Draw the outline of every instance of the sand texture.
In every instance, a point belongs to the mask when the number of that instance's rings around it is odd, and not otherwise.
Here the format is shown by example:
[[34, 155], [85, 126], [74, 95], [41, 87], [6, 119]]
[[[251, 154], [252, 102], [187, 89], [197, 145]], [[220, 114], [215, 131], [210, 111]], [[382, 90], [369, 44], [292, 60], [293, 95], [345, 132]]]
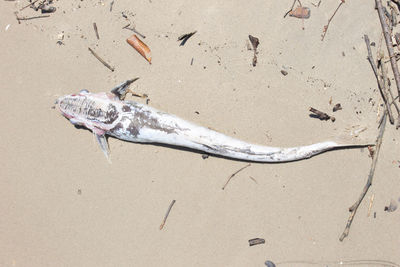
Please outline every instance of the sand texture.
[[[393, 125], [387, 124], [373, 184], [359, 208], [348, 236], [343, 242], [338, 241], [349, 216], [348, 209], [359, 196], [369, 173], [371, 161], [367, 148], [342, 149], [325, 153], [306, 160], [281, 164], [253, 163], [231, 179], [225, 190], [221, 189], [230, 175], [248, 163], [213, 156], [203, 159], [201, 153], [160, 146], [130, 143], [109, 137], [112, 164], [108, 163], [90, 131], [75, 128], [52, 107], [59, 96], [76, 93], [83, 89], [95, 92], [103, 92], [128, 79], [140, 77], [131, 87], [135, 92], [148, 95], [151, 106], [240, 139], [270, 146], [290, 147], [346, 138], [351, 142], [375, 142], [379, 118], [384, 112], [375, 77], [368, 62], [364, 34], [371, 39], [374, 57], [380, 48], [387, 54], [374, 1], [356, 0], [346, 1], [331, 22], [325, 40], [321, 41], [322, 30], [340, 1], [322, 1], [318, 8], [316, 0], [300, 1], [311, 10], [311, 18], [303, 20], [284, 15], [292, 5], [293, 0], [267, 1], [115, 0], [110, 12], [110, 1], [66, 0], [55, 1], [56, 12], [47, 17], [18, 22], [14, 13], [30, 2], [26, 0], [8, 1], [0, 0], [0, 123], [1, 127], [0, 154], [2, 165], [0, 172], [0, 266], [263, 266], [268, 259], [280, 266], [336, 266], [339, 261], [383, 260], [400, 263], [400, 209], [393, 212], [383, 211], [392, 199], [400, 205], [399, 133]], [[142, 39], [151, 50], [151, 65], [125, 41], [134, 32], [122, 28], [129, 23], [147, 38]], [[309, 116], [310, 106], [335, 116], [336, 122], [318, 120]], [[253, 51], [248, 49], [248, 34], [259, 38], [257, 66], [252, 66]], [[18, 13], [19, 18], [46, 15], [27, 7]], [[116, 69], [112, 72], [101, 64], [89, 51], [89, 47]], [[180, 35], [197, 31], [182, 47], [177, 39]], [[176, 200], [163, 229], [159, 227], [172, 200]], [[249, 247], [248, 239], [263, 238], [266, 243]], [[397, 93], [391, 69], [388, 63], [393, 93]], [[128, 95], [127, 99], [145, 103], [145, 99]], [[344, 109], [333, 113], [332, 108], [339, 102]], [[383, 266], [375, 261], [360, 266]], [[372, 195], [374, 199], [369, 217], [368, 211]], [[97, 25], [99, 40], [94, 32], [93, 23]]]

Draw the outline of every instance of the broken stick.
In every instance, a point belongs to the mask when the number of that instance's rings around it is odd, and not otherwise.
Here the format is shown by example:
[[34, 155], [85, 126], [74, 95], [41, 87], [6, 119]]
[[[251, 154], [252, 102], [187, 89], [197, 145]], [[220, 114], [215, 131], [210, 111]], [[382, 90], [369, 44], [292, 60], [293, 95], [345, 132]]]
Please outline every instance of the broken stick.
[[[368, 35], [364, 35], [364, 39], [367, 47], [368, 55], [368, 60], [372, 68], [376, 78], [381, 96], [386, 106], [387, 112], [388, 110], [389, 120], [392, 125], [394, 122], [393, 116], [390, 107], [387, 95], [387, 91], [385, 86], [385, 82], [380, 79], [378, 73], [377, 67], [373, 58], [370, 45], [370, 41]], [[382, 70], [383, 68], [385, 66], [382, 66]]]
[[328, 23], [324, 26], [321, 41], [323, 41], [325, 37], [330, 24], [333, 18], [336, 14], [339, 9], [345, 2], [345, 0], [341, 0], [341, 2], [336, 9], [333, 14], [328, 21]]
[[173, 205], [175, 204], [176, 200], [173, 200], [169, 206], [169, 207], [163, 220], [159, 228], [161, 230], [162, 230], [165, 224], [171, 210]]
[[231, 179], [238, 173], [248, 167], [252, 165], [249, 163], [249, 164], [241, 168], [234, 173], [230, 176], [225, 184], [222, 188], [222, 190], [224, 190]]
[[98, 56], [96, 52], [94, 51], [89, 47], [88, 49], [92, 54], [94, 56], [106, 67], [112, 71], [116, 70], [115, 69], [115, 68], [111, 66], [106, 62], [99, 56]]
[[357, 210], [363, 199], [368, 191], [369, 188], [372, 184], [374, 174], [378, 158], [379, 153], [381, 146], [386, 124], [386, 118], [387, 112], [385, 111], [383, 115], [383, 119], [379, 133], [376, 142], [375, 149], [376, 147], [375, 156], [372, 161], [369, 175], [368, 176], [367, 182], [363, 189], [363, 190], [357, 201], [349, 208], [350, 215], [347, 222], [345, 229], [339, 239], [341, 241], [342, 241], [348, 236], [350, 228]]
[[331, 116], [326, 113], [320, 111], [314, 108], [310, 107], [309, 110], [311, 112], [315, 114], [311, 114], [310, 117], [314, 117], [319, 119], [322, 120], [329, 120], [329, 119], [333, 122], [335, 121], [335, 117]]
[[[392, 99], [392, 102], [390, 102], [388, 106], [389, 106], [390, 109], [391, 104], [393, 103], [396, 109], [398, 115], [397, 118], [396, 128], [397, 130], [400, 126], [400, 107], [399, 107], [397, 102], [396, 102], [390, 87], [390, 82], [387, 76], [387, 70], [385, 65], [383, 63], [381, 66], [382, 76], [382, 78], [384, 82], [385, 87], [389, 93]], [[386, 91], [387, 98], [389, 103], [389, 97]], [[391, 110], [390, 111], [391, 113]]]
[[375, 0], [376, 6], [378, 13], [384, 36], [392, 68], [395, 80], [398, 91], [398, 95], [400, 96], [400, 76], [395, 56], [393, 48], [393, 46], [391, 34], [389, 31], [388, 26], [386, 22], [382, 4], [382, 0]]
[[24, 9], [33, 5], [40, 0], [36, 0], [27, 5], [21, 8], [20, 11], [24, 10]]
[[94, 21], [93, 25], [96, 36], [98, 40], [100, 39], [99, 36], [97, 25]]

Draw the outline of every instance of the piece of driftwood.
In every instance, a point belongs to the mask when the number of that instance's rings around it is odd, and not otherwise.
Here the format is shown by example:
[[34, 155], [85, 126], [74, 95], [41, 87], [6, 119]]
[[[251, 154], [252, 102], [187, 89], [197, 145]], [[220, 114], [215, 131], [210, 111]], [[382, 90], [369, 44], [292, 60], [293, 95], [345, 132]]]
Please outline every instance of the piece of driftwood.
[[309, 110], [309, 111], [313, 113], [314, 114], [310, 114], [310, 117], [319, 118], [317, 119], [324, 120], [331, 120], [333, 122], [335, 121], [335, 117], [331, 116], [326, 113], [320, 111], [314, 108], [310, 107]]
[[398, 95], [400, 96], [400, 76], [399, 71], [394, 52], [391, 33], [389, 31], [388, 26], [386, 22], [382, 4], [382, 0], [375, 0], [376, 6], [378, 13], [384, 36], [392, 68], [395, 80], [398, 91]]
[[384, 131], [385, 131], [387, 112], [385, 111], [383, 115], [383, 118], [379, 133], [376, 141], [375, 150], [375, 155], [372, 161], [370, 170], [366, 184], [363, 189], [361, 194], [358, 199], [349, 209], [350, 215], [347, 222], [345, 229], [339, 239], [341, 241], [342, 241], [348, 236], [350, 229], [352, 223], [357, 210], [363, 199], [368, 191], [369, 188], [372, 184], [374, 174], [377, 163], [378, 157], [380, 150], [383, 138]]
[[265, 240], [261, 238], [256, 238], [248, 240], [249, 244], [249, 246], [259, 245], [260, 244], [264, 244], [265, 242]]

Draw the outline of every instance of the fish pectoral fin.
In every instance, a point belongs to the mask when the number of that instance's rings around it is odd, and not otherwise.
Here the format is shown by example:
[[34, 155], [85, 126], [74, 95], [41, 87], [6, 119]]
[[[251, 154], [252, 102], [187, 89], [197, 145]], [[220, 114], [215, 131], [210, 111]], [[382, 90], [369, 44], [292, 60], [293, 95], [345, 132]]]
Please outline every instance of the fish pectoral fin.
[[110, 152], [108, 143], [105, 135], [100, 135], [95, 133], [96, 139], [97, 140], [100, 147], [107, 159], [109, 163], [111, 163], [110, 156]]
[[111, 94], [112, 93], [120, 99], [118, 100], [124, 100], [126, 96], [126, 95], [129, 91], [129, 88], [130, 84], [134, 82], [140, 78], [133, 78], [135, 79], [128, 80], [117, 86], [111, 90]]

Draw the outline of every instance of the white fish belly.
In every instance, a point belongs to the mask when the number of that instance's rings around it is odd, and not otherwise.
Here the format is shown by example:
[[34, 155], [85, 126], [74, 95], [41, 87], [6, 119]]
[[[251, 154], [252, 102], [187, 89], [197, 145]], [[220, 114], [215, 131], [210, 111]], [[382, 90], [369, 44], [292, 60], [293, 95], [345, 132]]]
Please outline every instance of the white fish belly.
[[189, 148], [202, 151], [208, 153], [236, 159], [261, 162], [278, 162], [291, 161], [308, 158], [314, 155], [338, 146], [336, 142], [324, 142], [302, 147], [284, 148], [263, 146], [249, 143], [233, 138], [201, 126], [189, 122], [170, 114], [158, 111], [150, 107], [135, 103], [135, 107], [140, 109], [140, 116], [133, 111], [123, 116], [120, 122], [120, 127], [108, 134], [127, 141], [146, 143], [158, 143]]

